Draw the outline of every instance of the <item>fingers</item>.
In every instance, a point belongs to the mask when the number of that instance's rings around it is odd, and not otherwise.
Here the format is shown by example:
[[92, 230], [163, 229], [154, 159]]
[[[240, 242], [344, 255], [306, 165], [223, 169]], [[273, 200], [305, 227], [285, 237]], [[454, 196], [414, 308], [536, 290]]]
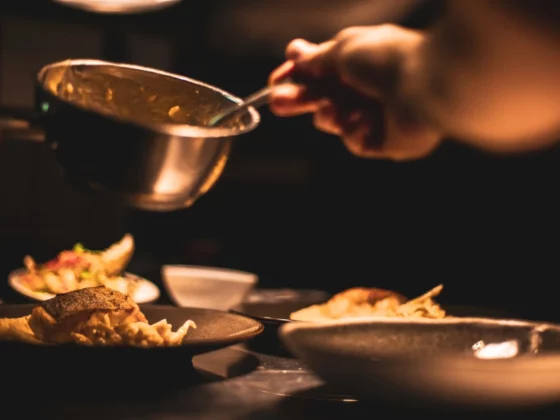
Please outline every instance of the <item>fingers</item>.
[[352, 116], [348, 118], [345, 126], [344, 133], [341, 137], [343, 142], [349, 151], [357, 156], [366, 157], [376, 157], [381, 153], [384, 148], [385, 135], [384, 116], [384, 111], [381, 103], [372, 101], [371, 105], [365, 110], [356, 111]]
[[375, 134], [375, 131], [368, 121], [367, 123], [364, 117], [360, 116], [357, 120], [353, 122], [351, 127], [348, 128], [341, 137], [343, 143], [350, 152], [356, 156], [361, 157], [382, 157], [383, 147], [383, 137]]
[[385, 139], [385, 131], [383, 111], [381, 104], [377, 103], [372, 103], [368, 109], [336, 109], [330, 113], [330, 127], [326, 117], [320, 126], [328, 128], [331, 127], [331, 133], [339, 136], [347, 149], [353, 154], [359, 157], [384, 157]]
[[[297, 39], [289, 43], [286, 49], [286, 55], [287, 61], [277, 68], [271, 73], [268, 81], [269, 85], [275, 85], [290, 77], [304, 81], [305, 85], [313, 86], [312, 88], [296, 85], [283, 85], [276, 88], [270, 99], [270, 110], [278, 116], [294, 116], [306, 113], [314, 113], [319, 110], [320, 106], [316, 101], [323, 95], [319, 93], [318, 85], [323, 85], [328, 75], [327, 66], [329, 50], [334, 43], [330, 41], [320, 44], [314, 44], [302, 39]], [[310, 91], [313, 90], [314, 96]]]
[[285, 54], [287, 61], [274, 70], [271, 74], [268, 81], [269, 85], [275, 84], [286, 78], [291, 77], [296, 68], [296, 61], [302, 60], [306, 61], [316, 53], [318, 46], [302, 39], [297, 39], [290, 42], [286, 48]]
[[294, 73], [306, 80], [321, 78], [326, 73], [323, 68], [324, 57], [323, 56], [328, 50], [331, 42], [320, 44], [314, 44], [301, 39], [296, 39], [287, 46], [285, 53], [287, 60], [270, 74], [268, 82], [271, 85], [281, 82], [284, 78], [293, 77]]
[[319, 108], [319, 104], [316, 97], [313, 96], [307, 87], [293, 84], [285, 84], [276, 87], [269, 101], [269, 106], [271, 110], [275, 115], [284, 117], [295, 116], [307, 113], [315, 113]]
[[296, 39], [291, 41], [286, 48], [285, 55], [288, 60], [297, 61], [303, 58], [313, 56], [317, 51], [319, 47], [317, 44], [311, 43], [305, 40], [301, 39]]
[[340, 113], [337, 108], [334, 104], [328, 101], [324, 101], [318, 104], [318, 108], [315, 112], [313, 119], [313, 124], [317, 129], [326, 133], [334, 135], [341, 136], [343, 132], [341, 123], [340, 118]]
[[285, 54], [287, 61], [273, 72], [269, 81], [276, 81], [289, 76], [296, 72], [305, 79], [319, 79], [329, 75], [332, 71], [333, 67], [333, 57], [335, 41], [331, 40], [320, 44], [314, 44], [302, 39], [295, 39], [289, 43], [286, 49]]
[[440, 144], [442, 138], [440, 134], [431, 130], [417, 126], [413, 129], [403, 130], [402, 124], [395, 121], [394, 114], [385, 115], [386, 109], [377, 103], [374, 109], [369, 109], [367, 113], [359, 112], [355, 119], [343, 127], [341, 138], [347, 149], [356, 156], [364, 158], [389, 159], [395, 161], [405, 161], [419, 159], [428, 155]]
[[403, 130], [403, 125], [394, 122], [392, 118], [386, 118], [385, 110], [380, 102], [372, 100], [367, 107], [350, 108], [326, 99], [318, 100], [310, 96], [306, 88], [302, 86], [287, 84], [278, 87], [271, 104], [271, 108], [275, 114], [282, 116], [292, 116], [312, 112], [314, 125], [317, 129], [326, 133], [340, 137], [346, 148], [356, 156], [364, 158], [390, 159], [395, 161], [415, 159], [422, 157], [430, 153], [439, 143], [440, 136], [435, 136], [430, 133], [424, 133], [417, 128], [412, 130]]
[[269, 86], [274, 85], [289, 77], [293, 74], [295, 67], [295, 62], [290, 60], [285, 62], [274, 70], [270, 74], [268, 82]]
[[313, 44], [306, 41], [297, 39], [291, 42], [286, 49], [286, 56], [295, 63], [295, 67], [300, 75], [305, 78], [312, 79], [322, 79], [333, 75], [335, 68], [335, 41], [331, 40], [320, 44]]
[[365, 110], [344, 108], [332, 102], [323, 100], [319, 103], [319, 107], [314, 116], [314, 124], [317, 129], [326, 133], [339, 136], [349, 151], [354, 154], [361, 157], [376, 156], [381, 153], [384, 145], [384, 130], [383, 115], [381, 107], [374, 103], [371, 108], [366, 111]]

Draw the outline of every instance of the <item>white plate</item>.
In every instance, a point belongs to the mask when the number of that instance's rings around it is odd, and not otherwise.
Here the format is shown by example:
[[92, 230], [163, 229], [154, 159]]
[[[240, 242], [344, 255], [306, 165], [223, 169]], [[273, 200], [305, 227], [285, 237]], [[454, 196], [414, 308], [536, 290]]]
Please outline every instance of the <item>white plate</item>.
[[[138, 279], [138, 287], [131, 298], [137, 303], [148, 303], [156, 301], [160, 296], [160, 290], [156, 285], [148, 280], [130, 273], [124, 273], [125, 277], [134, 278]], [[29, 289], [21, 280], [22, 276], [26, 271], [24, 268], [12, 271], [9, 275], [8, 280], [10, 287], [19, 293], [34, 300], [40, 301], [44, 301], [54, 297], [54, 294], [43, 292], [36, 292]]]
[[[323, 323], [294, 322], [283, 325], [280, 330], [280, 337], [288, 349], [323, 379], [361, 399], [379, 401], [409, 402], [458, 405], [465, 407], [517, 408], [560, 402], [560, 326], [548, 324], [509, 320], [495, 320], [479, 318], [452, 318], [441, 320], [416, 320], [371, 318]], [[483, 351], [474, 346], [481, 340], [486, 344]], [[496, 350], [502, 353], [488, 356], [488, 352]]]
[[164, 286], [173, 302], [180, 307], [192, 307], [223, 310], [228, 310], [239, 304], [255, 286], [259, 282], [256, 274], [237, 270], [213, 267], [180, 265], [164, 265], [160, 271]]

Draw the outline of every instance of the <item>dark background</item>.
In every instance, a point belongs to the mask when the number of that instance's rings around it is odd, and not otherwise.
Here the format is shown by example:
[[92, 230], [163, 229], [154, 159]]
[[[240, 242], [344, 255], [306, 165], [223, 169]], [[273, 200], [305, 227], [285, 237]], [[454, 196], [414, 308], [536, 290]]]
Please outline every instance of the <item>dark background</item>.
[[[560, 206], [556, 197], [560, 168], [559, 150], [510, 157], [490, 156], [449, 142], [428, 159], [410, 164], [363, 160], [351, 156], [336, 139], [313, 130], [310, 118], [277, 119], [263, 108], [261, 125], [256, 131], [237, 141], [226, 171], [216, 186], [191, 209], [172, 213], [152, 214], [128, 209], [103, 197], [85, 195], [67, 186], [49, 152], [39, 145], [5, 140], [0, 145], [0, 277], [22, 264], [23, 255], [30, 254], [40, 260], [51, 258], [62, 249], [80, 241], [90, 248], [103, 248], [128, 231], [135, 235], [138, 249], [129, 270], [158, 281], [160, 265], [176, 263], [231, 267], [258, 273], [261, 287], [319, 288], [336, 291], [361, 284], [395, 289], [412, 296], [443, 282], [442, 303], [471, 304], [506, 309], [521, 317], [560, 319], [560, 310], [554, 290], [560, 276], [558, 235]], [[282, 61], [283, 44], [299, 34], [295, 29], [267, 38], [257, 12], [252, 18], [250, 7], [267, 3], [244, 0], [236, 10], [234, 1], [186, 1], [165, 11], [139, 16], [110, 17], [90, 14], [44, 2], [0, 2], [0, 96], [3, 108], [32, 106], [32, 75], [42, 64], [67, 58], [100, 58], [152, 66], [210, 82], [242, 97], [263, 86], [270, 71]], [[401, 21], [417, 28], [429, 24], [439, 13], [438, 3], [421, 7]], [[7, 301], [18, 301], [1, 281], [0, 296]], [[294, 15], [292, 22], [309, 23], [312, 8], [304, 15]], [[355, 24], [378, 23], [364, 14]], [[325, 39], [313, 32], [314, 41]]]

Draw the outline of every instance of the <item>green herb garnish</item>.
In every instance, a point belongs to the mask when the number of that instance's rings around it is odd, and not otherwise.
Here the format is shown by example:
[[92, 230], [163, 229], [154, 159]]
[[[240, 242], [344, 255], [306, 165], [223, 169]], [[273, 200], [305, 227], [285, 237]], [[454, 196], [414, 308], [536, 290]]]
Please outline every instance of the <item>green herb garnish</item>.
[[74, 245], [73, 251], [79, 254], [84, 253], [90, 253], [94, 254], [104, 252], [100, 250], [99, 251], [95, 250], [90, 250], [85, 248], [82, 243], [78, 243]]

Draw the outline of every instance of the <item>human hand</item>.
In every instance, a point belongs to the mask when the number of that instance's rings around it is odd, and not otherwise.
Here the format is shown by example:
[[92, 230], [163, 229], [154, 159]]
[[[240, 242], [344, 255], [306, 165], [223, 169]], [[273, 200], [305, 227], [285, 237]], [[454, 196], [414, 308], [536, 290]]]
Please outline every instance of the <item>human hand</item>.
[[272, 112], [278, 116], [294, 116], [309, 113], [314, 115], [314, 125], [320, 130], [340, 137], [350, 152], [361, 157], [407, 160], [420, 158], [429, 154], [440, 143], [441, 135], [437, 130], [422, 120], [407, 102], [403, 94], [402, 71], [423, 39], [423, 34], [391, 25], [348, 28], [329, 41], [317, 45], [301, 39], [291, 41], [286, 50], [287, 61], [271, 73], [268, 84], [273, 85], [288, 77], [293, 77], [304, 84], [287, 84], [277, 87], [271, 98], [270, 105]]

